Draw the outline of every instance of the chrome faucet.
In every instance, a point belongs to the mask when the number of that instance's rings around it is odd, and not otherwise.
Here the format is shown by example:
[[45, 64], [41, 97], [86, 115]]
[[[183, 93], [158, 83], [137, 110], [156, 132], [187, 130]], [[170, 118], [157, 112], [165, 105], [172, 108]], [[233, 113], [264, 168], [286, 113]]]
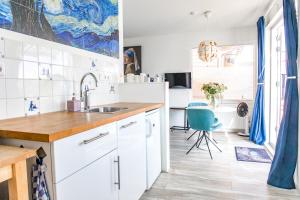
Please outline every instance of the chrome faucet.
[[89, 92], [95, 89], [90, 89], [86, 86], [83, 91], [82, 87], [84, 82], [86, 78], [86, 77], [91, 76], [95, 81], [96, 88], [98, 85], [98, 81], [96, 77], [93, 73], [86, 73], [82, 78], [80, 82], [80, 100], [83, 101], [84, 101], [84, 109], [85, 111], [90, 109], [90, 103]]

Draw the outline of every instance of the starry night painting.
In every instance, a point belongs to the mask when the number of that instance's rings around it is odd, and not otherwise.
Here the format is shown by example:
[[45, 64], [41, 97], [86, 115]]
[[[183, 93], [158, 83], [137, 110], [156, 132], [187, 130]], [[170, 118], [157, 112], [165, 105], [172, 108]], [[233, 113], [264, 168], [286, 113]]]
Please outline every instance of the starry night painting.
[[0, 0], [0, 28], [2, 28], [36, 37], [60, 43], [74, 47], [117, 58], [119, 57], [119, 41], [118, 18], [118, 0]]

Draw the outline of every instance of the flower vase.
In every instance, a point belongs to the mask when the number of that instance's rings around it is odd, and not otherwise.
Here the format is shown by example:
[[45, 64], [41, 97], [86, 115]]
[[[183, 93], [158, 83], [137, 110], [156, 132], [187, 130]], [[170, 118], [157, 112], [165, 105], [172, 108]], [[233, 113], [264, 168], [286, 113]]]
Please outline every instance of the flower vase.
[[211, 106], [215, 109], [218, 105], [218, 101], [216, 97], [212, 97], [210, 103]]

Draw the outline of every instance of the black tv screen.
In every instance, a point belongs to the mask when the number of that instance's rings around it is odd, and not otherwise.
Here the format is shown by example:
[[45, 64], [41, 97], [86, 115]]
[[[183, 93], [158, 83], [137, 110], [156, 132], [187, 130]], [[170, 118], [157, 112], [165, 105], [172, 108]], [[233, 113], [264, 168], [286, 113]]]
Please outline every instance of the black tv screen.
[[169, 88], [172, 89], [190, 89], [191, 87], [191, 73], [189, 72], [187, 73], [165, 73], [165, 81], [169, 82]]

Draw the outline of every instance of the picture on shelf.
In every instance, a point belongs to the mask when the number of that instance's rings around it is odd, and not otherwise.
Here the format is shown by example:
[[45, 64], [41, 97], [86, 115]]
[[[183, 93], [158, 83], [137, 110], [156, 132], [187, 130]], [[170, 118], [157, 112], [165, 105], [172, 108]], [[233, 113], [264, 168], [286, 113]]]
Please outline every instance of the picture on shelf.
[[140, 75], [141, 71], [142, 58], [141, 55], [142, 51], [142, 47], [140, 46], [133, 46], [131, 47], [124, 47], [124, 75], [131, 74]]
[[117, 58], [119, 57], [119, 39], [118, 16], [118, 0], [91, 0], [87, 1], [77, 0], [25, 0], [0, 0], [0, 28], [9, 30], [36, 37], [82, 49], [101, 54]]

